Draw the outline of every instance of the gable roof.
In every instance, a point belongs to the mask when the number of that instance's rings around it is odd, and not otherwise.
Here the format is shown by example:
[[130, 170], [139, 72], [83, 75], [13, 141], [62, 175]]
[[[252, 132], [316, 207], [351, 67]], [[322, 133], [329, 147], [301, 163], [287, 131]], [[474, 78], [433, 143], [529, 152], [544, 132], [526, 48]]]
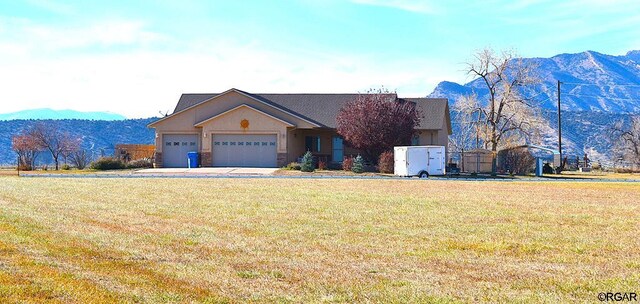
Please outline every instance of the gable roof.
[[[237, 91], [259, 100], [272, 106], [310, 121], [327, 128], [336, 128], [336, 117], [340, 110], [347, 102], [356, 98], [362, 94], [296, 94], [250, 93], [238, 90]], [[447, 99], [441, 98], [402, 98], [400, 99], [416, 103], [423, 116], [420, 124], [419, 129], [431, 129], [436, 130], [442, 128], [442, 119], [446, 119], [449, 126], [449, 130], [451, 130]], [[182, 94], [172, 115], [209, 100], [223, 93], [210, 93], [208, 94]]]
[[219, 114], [212, 117], [196, 123], [194, 126], [198, 127], [203, 125], [220, 117], [237, 110], [241, 108], [247, 108], [263, 115], [271, 118], [284, 124], [288, 126], [293, 127], [294, 125], [289, 122], [286, 121], [259, 110], [246, 104], [242, 104], [240, 105], [235, 107], [231, 109]]

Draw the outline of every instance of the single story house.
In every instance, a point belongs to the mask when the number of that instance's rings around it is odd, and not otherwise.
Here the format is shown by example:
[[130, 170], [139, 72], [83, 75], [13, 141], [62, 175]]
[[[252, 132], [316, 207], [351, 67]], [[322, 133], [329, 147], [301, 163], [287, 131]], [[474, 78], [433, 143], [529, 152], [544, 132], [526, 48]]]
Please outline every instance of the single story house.
[[[279, 167], [298, 160], [306, 151], [311, 151], [315, 156], [324, 158], [329, 162], [341, 162], [346, 155], [358, 153], [344, 144], [342, 138], [336, 133], [336, 116], [345, 103], [358, 97], [359, 94], [255, 94], [236, 89], [231, 89], [222, 93], [214, 94], [182, 94], [173, 113], [150, 124], [149, 128], [155, 128], [156, 167], [187, 167], [187, 152], [199, 152], [201, 166], [210, 166]], [[448, 137], [451, 133], [451, 124], [447, 99], [419, 98], [400, 98], [393, 94], [393, 98], [416, 103], [423, 116], [413, 145], [447, 145]]]

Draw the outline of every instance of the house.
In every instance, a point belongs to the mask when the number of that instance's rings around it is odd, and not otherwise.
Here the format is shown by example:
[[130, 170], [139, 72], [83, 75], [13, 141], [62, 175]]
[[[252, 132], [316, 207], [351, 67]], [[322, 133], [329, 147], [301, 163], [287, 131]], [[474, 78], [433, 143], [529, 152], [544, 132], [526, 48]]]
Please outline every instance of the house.
[[[155, 128], [156, 167], [187, 167], [187, 152], [199, 152], [201, 166], [226, 166], [279, 167], [295, 161], [307, 151], [330, 162], [341, 162], [344, 156], [358, 152], [345, 145], [342, 139], [336, 132], [336, 117], [343, 105], [349, 101], [354, 99], [360, 94], [255, 94], [236, 89], [231, 89], [222, 93], [214, 94], [183, 94], [178, 102], [173, 113], [150, 124], [149, 128]], [[404, 100], [416, 103], [423, 115], [418, 131], [418, 135], [414, 140], [414, 145], [447, 145], [451, 129], [448, 103], [446, 99], [417, 98], [402, 98]]]

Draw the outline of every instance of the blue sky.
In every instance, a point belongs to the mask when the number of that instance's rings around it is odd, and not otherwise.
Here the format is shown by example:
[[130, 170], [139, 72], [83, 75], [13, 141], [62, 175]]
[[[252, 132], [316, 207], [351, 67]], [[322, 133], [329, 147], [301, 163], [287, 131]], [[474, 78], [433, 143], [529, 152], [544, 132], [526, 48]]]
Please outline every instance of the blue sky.
[[524, 57], [548, 57], [561, 53], [574, 53], [590, 50], [616, 55], [640, 48], [640, 1], [591, 0], [459, 1], [366, 0], [178, 1], [128, 1], [0, 0], [0, 97], [4, 112], [43, 107], [89, 111], [112, 111], [131, 117], [146, 117], [171, 110], [182, 92], [220, 92], [233, 87], [253, 92], [359, 92], [382, 85], [406, 97], [427, 96], [440, 81], [468, 82], [463, 63], [479, 48], [514, 49]]

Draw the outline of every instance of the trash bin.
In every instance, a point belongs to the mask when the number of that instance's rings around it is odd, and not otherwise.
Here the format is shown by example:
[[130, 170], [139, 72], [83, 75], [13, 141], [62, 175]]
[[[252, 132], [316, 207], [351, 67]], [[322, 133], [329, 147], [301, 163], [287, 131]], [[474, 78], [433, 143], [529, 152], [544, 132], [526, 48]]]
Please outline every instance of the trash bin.
[[198, 152], [189, 152], [187, 153], [188, 159], [188, 167], [191, 168], [197, 168], [198, 166]]
[[544, 176], [543, 175], [543, 169], [544, 165], [543, 163], [543, 159], [538, 157], [536, 159], [535, 176], [540, 177]]

